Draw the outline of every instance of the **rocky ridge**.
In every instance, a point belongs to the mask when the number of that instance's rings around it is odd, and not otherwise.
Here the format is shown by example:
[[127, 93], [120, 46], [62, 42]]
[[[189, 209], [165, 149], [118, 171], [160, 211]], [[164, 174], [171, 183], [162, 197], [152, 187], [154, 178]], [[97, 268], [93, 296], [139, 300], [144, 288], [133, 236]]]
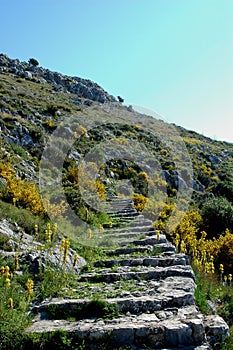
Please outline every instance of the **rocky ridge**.
[[116, 100], [113, 96], [109, 95], [106, 91], [97, 84], [88, 79], [84, 79], [77, 77], [71, 77], [39, 67], [37, 67], [32, 64], [25, 62], [21, 62], [17, 59], [11, 59], [7, 56], [3, 54], [0, 54], [0, 73], [11, 73], [19, 77], [41, 83], [46, 82], [55, 86], [57, 91], [66, 92], [76, 94], [81, 97], [102, 103], [109, 102], [116, 102]]
[[[41, 304], [32, 306], [31, 312], [35, 317], [32, 325], [26, 332], [39, 333], [51, 332], [59, 329], [68, 332], [71, 338], [84, 342], [87, 349], [102, 349], [103, 342], [107, 341], [111, 348], [118, 349], [127, 346], [131, 349], [190, 349], [206, 350], [224, 338], [228, 331], [228, 326], [222, 318], [216, 315], [203, 316], [195, 304], [194, 292], [195, 288], [195, 277], [186, 255], [176, 253], [174, 246], [168, 242], [165, 236], [155, 231], [150, 221], [137, 213], [133, 208], [131, 200], [114, 197], [111, 200], [111, 210], [109, 214], [115, 218], [125, 216], [127, 224], [126, 228], [106, 227], [103, 234], [103, 239], [112, 236], [119, 246], [116, 250], [106, 249], [107, 259], [96, 261], [93, 269], [89, 272], [82, 271], [79, 278], [80, 289], [84, 281], [86, 297], [80, 299], [70, 298], [56, 298], [44, 300]], [[116, 305], [120, 313], [112, 319], [106, 319], [98, 318], [91, 314], [83, 316], [82, 312], [96, 292], [109, 304]], [[76, 319], [70, 322], [66, 315], [72, 316]]]

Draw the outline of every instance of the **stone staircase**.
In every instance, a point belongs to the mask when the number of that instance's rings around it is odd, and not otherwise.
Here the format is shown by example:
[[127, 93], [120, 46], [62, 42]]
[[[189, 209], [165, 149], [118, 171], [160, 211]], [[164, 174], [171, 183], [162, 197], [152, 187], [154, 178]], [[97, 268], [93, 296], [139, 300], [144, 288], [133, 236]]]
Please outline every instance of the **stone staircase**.
[[[96, 261], [91, 272], [80, 274], [78, 283], [90, 291], [89, 296], [82, 299], [58, 298], [46, 300], [32, 308], [32, 312], [35, 316], [33, 325], [26, 331], [36, 333], [50, 332], [60, 329], [68, 332], [72, 338], [78, 341], [84, 341], [86, 349], [106, 349], [103, 344], [108, 344], [107, 348], [116, 349], [195, 349], [204, 350], [211, 349], [212, 345], [221, 340], [228, 333], [228, 327], [222, 318], [216, 315], [203, 316], [195, 304], [194, 294], [195, 286], [195, 277], [186, 255], [176, 253], [175, 248], [166, 238], [163, 234], [157, 235], [150, 220], [137, 213], [131, 200], [114, 197], [109, 201], [108, 212], [112, 219], [112, 227], [106, 224], [103, 235], [104, 239], [108, 238], [115, 242], [117, 249], [106, 249], [107, 259]], [[117, 305], [120, 314], [111, 319], [91, 316], [82, 316], [82, 312], [91, 300], [92, 293], [97, 293], [110, 305]], [[74, 321], [68, 321], [66, 315], [77, 317]], [[51, 309], [56, 311], [51, 317]]]

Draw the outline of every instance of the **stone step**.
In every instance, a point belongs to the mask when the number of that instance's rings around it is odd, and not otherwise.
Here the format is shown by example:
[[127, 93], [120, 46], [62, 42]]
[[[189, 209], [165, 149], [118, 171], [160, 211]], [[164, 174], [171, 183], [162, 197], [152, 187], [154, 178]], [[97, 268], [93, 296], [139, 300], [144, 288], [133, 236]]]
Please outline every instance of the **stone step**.
[[126, 204], [121, 205], [117, 204], [118, 205], [112, 205], [108, 203], [108, 206], [107, 211], [109, 208], [113, 208], [114, 210], [114, 214], [115, 212], [116, 207], [120, 212], [131, 211], [136, 211], [136, 210], [133, 205], [129, 203], [130, 204], [124, 205]]
[[138, 212], [134, 212], [128, 213], [130, 212], [122, 213], [116, 212], [118, 213], [112, 214], [109, 216], [114, 220], [120, 218], [122, 218], [126, 220], [132, 219], [136, 219], [134, 218], [139, 216]]
[[148, 267], [144, 266], [140, 268], [138, 267], [136, 271], [130, 270], [126, 267], [123, 266], [119, 267], [117, 272], [112, 272], [107, 269], [99, 270], [95, 272], [90, 273], [82, 274], [79, 279], [82, 282], [88, 281], [93, 283], [98, 282], [102, 282], [111, 283], [115, 281], [124, 280], [132, 280], [130, 279], [139, 280], [159, 280], [164, 279], [171, 276], [195, 278], [192, 268], [188, 265], [175, 265], [177, 266], [163, 267], [158, 266], [154, 267]]
[[[155, 236], [144, 237], [144, 233], [140, 234], [136, 233], [131, 233], [130, 236], [126, 233], [122, 234], [118, 234], [104, 235], [98, 237], [105, 239], [110, 239], [116, 243], [118, 243], [118, 245], [123, 247], [126, 246], [132, 245], [137, 246], [154, 245], [155, 247], [157, 244], [159, 249], [160, 244], [167, 244], [168, 242], [165, 235], [161, 235], [158, 238]], [[127, 236], [128, 240], [125, 240], [125, 236]]]
[[125, 200], [127, 201], [113, 201], [107, 202], [107, 206], [110, 208], [118, 208], [123, 209], [127, 207], [128, 208], [134, 208], [134, 203], [131, 201]]
[[133, 240], [129, 241], [130, 240], [118, 242], [121, 247], [129, 246], [127, 245], [132, 244], [135, 246], [139, 246], [150, 245], [157, 246], [158, 244], [158, 249], [160, 244], [166, 244], [167, 242], [166, 236], [165, 235], [161, 235], [158, 240], [156, 236], [154, 238], [154, 236], [143, 238], [137, 240]]
[[127, 212], [129, 211], [122, 213], [124, 212], [120, 213], [118, 211], [115, 213], [107, 213], [110, 217], [112, 220], [129, 218], [134, 218], [134, 220], [139, 217], [140, 214], [137, 212]]
[[118, 227], [124, 227], [129, 224], [129, 222], [134, 220], [134, 217], [131, 217], [126, 219], [122, 218], [117, 218], [119, 219], [115, 220], [115, 222], [113, 218], [110, 225], [110, 223], [105, 223], [104, 222], [103, 227], [105, 230], [109, 230], [110, 228], [111, 232], [114, 228], [114, 231], [118, 229], [120, 228]]
[[108, 300], [115, 298], [135, 298], [146, 297], [150, 296], [151, 300], [152, 298], [161, 299], [162, 294], [167, 293], [174, 294], [174, 290], [182, 290], [188, 293], [193, 293], [195, 285], [193, 279], [185, 277], [170, 276], [163, 280], [162, 279], [157, 281], [153, 280], [133, 280], [133, 279], [125, 281], [119, 280], [112, 283], [101, 282], [95, 283], [88, 283], [88, 285], [83, 282], [79, 282], [79, 286], [77, 290], [73, 290], [73, 298], [99, 298], [103, 299]]
[[120, 203], [118, 202], [122, 203], [129, 202], [129, 203], [133, 203], [133, 200], [130, 198], [126, 198], [115, 196], [114, 198], [114, 196], [110, 198], [107, 198], [107, 202], [114, 203]]
[[108, 213], [110, 213], [112, 212], [108, 209], [111, 208], [109, 209], [113, 208], [113, 209], [112, 213], [114, 214], [116, 213], [116, 209], [118, 210], [117, 212], [122, 213], [126, 213], [130, 212], [129, 213], [137, 211], [132, 205], [128, 205], [128, 207], [124, 207], [123, 205], [123, 207], [119, 205], [115, 206], [108, 205], [108, 208], [106, 209]]
[[113, 231], [118, 233], [135, 232], [141, 234], [139, 233], [148, 232], [150, 231], [156, 233], [155, 229], [149, 224], [147, 224], [141, 223], [143, 224], [138, 224], [133, 226], [129, 224], [126, 226], [120, 227], [116, 227], [113, 229], [109, 229], [109, 224], [107, 225], [106, 223], [106, 227], [107, 229], [103, 232], [108, 233], [112, 233]]
[[113, 214], [113, 215], [117, 213], [120, 213], [135, 212], [135, 209], [130, 205], [120, 206], [116, 205], [114, 206], [109, 206], [105, 209], [106, 213], [110, 215]]
[[119, 266], [128, 266], [132, 267], [139, 266], [150, 266], [154, 267], [158, 266], [163, 267], [168, 266], [183, 265], [187, 265], [189, 262], [188, 256], [184, 254], [173, 254], [175, 255], [167, 256], [150, 257], [146, 258], [133, 258], [133, 257], [126, 259], [114, 259], [108, 260], [102, 261], [104, 260], [97, 261], [94, 263], [94, 267], [102, 267], [111, 268], [118, 265]]
[[103, 232], [106, 233], [109, 238], [113, 237], [126, 238], [136, 238], [141, 236], [148, 237], [155, 236], [156, 238], [156, 234], [155, 230], [142, 232], [143, 233], [133, 232], [124, 232], [122, 233], [116, 232], [116, 230], [113, 231], [117, 233], [114, 233], [113, 235], [112, 231]]
[[136, 217], [134, 221], [131, 222], [126, 226], [130, 227], [134, 227], [149, 226], [149, 224], [152, 228], [153, 227], [152, 225], [152, 221], [150, 219], [146, 219], [146, 218], [139, 216], [141, 217]]
[[106, 211], [110, 216], [111, 212], [113, 215], [119, 212], [122, 213], [130, 212], [134, 212], [136, 211], [134, 207], [131, 205], [108, 205], [108, 207], [106, 207]]
[[[172, 288], [168, 289], [163, 288], [153, 295], [142, 295], [136, 296], [130, 295], [112, 298], [108, 298], [107, 300], [102, 299], [109, 304], [114, 304], [118, 307], [120, 314], [126, 314], [128, 313], [138, 315], [146, 312], [151, 313], [164, 309], [173, 308], [180, 308], [186, 306], [194, 305], [194, 296], [193, 291], [186, 291], [181, 289], [173, 290]], [[34, 314], [41, 314], [45, 317], [56, 319], [58, 318], [63, 319], [67, 318], [67, 316], [72, 317], [76, 317], [76, 319], [84, 319], [81, 310], [92, 300], [88, 298], [82, 299], [74, 299], [54, 298], [49, 301], [33, 307], [31, 311]], [[50, 310], [54, 310], [51, 315]], [[90, 318], [95, 316], [90, 314]], [[186, 283], [186, 281], [182, 282]]]
[[[167, 243], [167, 240], [165, 235], [160, 235], [160, 236], [157, 240], [157, 237], [148, 237], [137, 240], [134, 240], [130, 241], [130, 244], [132, 244], [136, 246], [153, 245], [159, 245], [163, 243]], [[127, 246], [129, 243], [128, 239], [127, 241], [122, 241], [118, 244], [121, 246]]]
[[207, 349], [205, 332], [208, 330], [208, 334], [221, 337], [223, 332], [227, 333], [227, 326], [224, 322], [220, 324], [218, 317], [216, 316], [216, 320], [211, 326], [195, 306], [187, 306], [179, 309], [175, 308], [156, 312], [151, 314], [147, 313], [135, 315], [124, 316], [110, 320], [88, 319], [74, 322], [70, 322], [65, 320], [55, 320], [37, 319], [27, 330], [28, 333], [48, 333], [58, 330], [62, 330], [68, 332], [71, 338], [82, 341], [86, 344], [98, 350], [101, 350], [104, 339], [107, 339], [109, 348], [119, 349], [122, 346], [132, 346], [136, 349], [171, 349], [192, 347], [188, 349]]
[[[146, 218], [141, 214], [137, 213], [137, 214], [134, 218], [134, 222], [137, 223], [142, 224], [143, 222], [148, 224], [152, 225], [152, 221], [150, 219]], [[116, 214], [118, 213], [117, 211]]]
[[[146, 231], [142, 233], [132, 232], [126, 232], [115, 234], [117, 233], [112, 234], [113, 230], [109, 231], [104, 231], [102, 237], [108, 237], [109, 239], [113, 238], [114, 239], [123, 239], [128, 238], [129, 240], [138, 238], [143, 235], [145, 237], [150, 237], [155, 235], [156, 234], [155, 231]], [[115, 230], [114, 231], [115, 233]]]
[[124, 225], [128, 225], [129, 223], [129, 225], [133, 222], [134, 222], [136, 215], [132, 216], [128, 216], [122, 217], [124, 216], [119, 216], [111, 217], [112, 222], [115, 222], [119, 224], [120, 223], [122, 223], [122, 227]]
[[114, 250], [107, 250], [104, 252], [108, 255], [116, 255], [116, 256], [129, 254], [138, 253], [144, 253], [152, 254], [154, 248], [158, 248], [158, 252], [161, 254], [163, 253], [172, 254], [176, 252], [176, 248], [172, 244], [168, 243], [162, 243], [158, 245], [156, 246], [158, 247], [153, 247], [152, 245], [142, 246], [132, 247], [128, 247], [118, 248]]

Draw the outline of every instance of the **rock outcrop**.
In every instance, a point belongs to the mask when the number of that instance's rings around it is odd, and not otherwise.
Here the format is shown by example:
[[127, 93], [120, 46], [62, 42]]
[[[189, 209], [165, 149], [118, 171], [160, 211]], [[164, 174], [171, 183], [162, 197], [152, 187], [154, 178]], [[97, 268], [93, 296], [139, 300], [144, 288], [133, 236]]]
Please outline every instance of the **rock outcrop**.
[[[151, 222], [134, 211], [131, 200], [111, 198], [111, 207], [110, 214], [115, 219], [125, 217], [128, 224], [124, 227], [106, 228], [102, 236], [103, 240], [112, 238], [119, 247], [114, 250], [106, 249], [107, 259], [96, 261], [93, 268], [90, 272], [81, 274], [79, 280], [86, 290], [88, 296], [81, 299], [61, 298], [44, 300], [41, 304], [34, 306], [31, 311], [35, 316], [34, 323], [26, 332], [41, 333], [50, 332], [60, 329], [68, 332], [73, 339], [84, 341], [88, 349], [102, 349], [103, 342], [107, 340], [110, 348], [119, 349], [125, 346], [132, 349], [194, 349], [205, 350], [210, 349], [213, 344], [222, 340], [228, 334], [228, 326], [221, 317], [214, 315], [204, 316], [195, 304], [194, 292], [195, 288], [195, 277], [186, 255], [176, 253], [174, 246], [166, 240], [165, 235], [156, 233]], [[120, 313], [118, 317], [102, 319], [97, 318], [90, 312], [89, 316], [82, 317], [82, 312], [96, 292], [107, 304], [117, 306]], [[67, 320], [67, 315], [76, 319], [73, 323]], [[51, 315], [50, 309], [57, 311]]]
[[69, 77], [65, 75], [45, 69], [41, 67], [37, 67], [32, 64], [24, 62], [21, 62], [17, 59], [11, 59], [7, 56], [3, 54], [0, 54], [0, 73], [8, 72], [23, 78], [30, 80], [34, 79], [34, 81], [42, 83], [47, 82], [54, 85], [57, 91], [70, 92], [68, 93], [76, 94], [80, 97], [94, 101], [102, 103], [109, 102], [116, 102], [116, 100], [113, 96], [109, 95], [106, 91], [97, 84], [88, 79], [84, 79], [77, 77]]
[[63, 254], [58, 246], [56, 245], [50, 248], [44, 250], [40, 249], [43, 248], [43, 244], [37, 241], [33, 236], [26, 233], [16, 224], [12, 224], [5, 220], [0, 220], [0, 233], [5, 239], [5, 245], [4, 250], [0, 249], [1, 256], [6, 257], [12, 257], [12, 260], [17, 252], [19, 259], [20, 265], [27, 264], [29, 271], [34, 274], [37, 274], [45, 269], [48, 264], [53, 267], [68, 269], [77, 273], [79, 273], [82, 266], [86, 265], [86, 261], [79, 255], [75, 266], [73, 265], [74, 257], [76, 253], [73, 249], [69, 248], [68, 254], [65, 263], [63, 263]]

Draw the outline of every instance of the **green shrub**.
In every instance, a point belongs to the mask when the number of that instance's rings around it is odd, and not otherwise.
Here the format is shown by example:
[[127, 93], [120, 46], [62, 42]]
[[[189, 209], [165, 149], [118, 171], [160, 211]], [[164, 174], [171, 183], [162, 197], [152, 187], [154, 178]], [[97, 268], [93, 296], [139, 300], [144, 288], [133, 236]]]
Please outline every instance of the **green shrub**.
[[37, 61], [35, 58], [30, 58], [28, 62], [30, 62], [28, 63], [36, 67], [37, 66], [39, 65], [38, 59]]
[[224, 182], [219, 182], [214, 190], [214, 194], [215, 192], [218, 196], [222, 196], [224, 197], [230, 202], [233, 204], [233, 184], [227, 181], [222, 181]]
[[203, 230], [207, 232], [209, 237], [210, 238], [218, 236], [228, 228], [231, 228], [233, 225], [233, 207], [227, 199], [223, 197], [211, 199], [204, 204], [201, 210], [201, 214], [203, 218]]
[[214, 349], [217, 350], [233, 350], [233, 328], [232, 328], [229, 333], [229, 336], [225, 338], [223, 342], [220, 345], [219, 349]]
[[26, 159], [28, 158], [28, 154], [27, 153], [24, 149], [24, 148], [20, 146], [13, 143], [11, 143], [11, 146], [14, 152], [15, 153], [22, 157], [22, 158]]
[[52, 105], [48, 105], [45, 111], [53, 116], [55, 116], [57, 111], [58, 111], [58, 110], [57, 106]]
[[75, 282], [75, 277], [73, 273], [71, 272], [64, 271], [61, 267], [47, 267], [44, 271], [39, 273], [38, 280], [38, 286], [37, 290], [38, 298], [41, 300], [45, 299], [49, 297], [57, 297], [62, 296], [63, 292], [64, 294], [63, 288], [68, 288], [72, 286]]
[[11, 251], [12, 249], [11, 245], [9, 243], [9, 238], [1, 233], [0, 234], [0, 249], [3, 250], [7, 251]]
[[111, 304], [104, 300], [97, 298], [95, 298], [85, 304], [79, 306], [75, 309], [62, 308], [58, 305], [54, 304], [50, 305], [47, 309], [48, 316], [52, 319], [72, 319], [76, 320], [92, 318], [101, 318], [110, 319], [119, 316], [119, 310], [117, 304]]
[[30, 234], [34, 233], [34, 228], [36, 223], [39, 227], [39, 231], [45, 224], [45, 221], [39, 217], [34, 215], [29, 211], [25, 209], [15, 207], [15, 206], [9, 203], [4, 202], [0, 200], [0, 220], [2, 219], [6, 219], [11, 222], [14, 223], [16, 222], [21, 228], [25, 230], [26, 233]]
[[87, 303], [87, 305], [85, 306], [80, 315], [81, 316], [83, 311], [86, 318], [88, 317], [105, 318], [113, 318], [119, 316], [119, 310], [117, 305], [113, 304], [111, 304], [103, 300], [96, 298]]
[[[5, 283], [5, 276], [0, 276], [0, 339], [0, 350], [18, 349], [22, 349], [21, 344], [24, 338], [24, 329], [28, 326], [30, 322], [30, 318], [27, 314], [27, 304], [25, 300], [24, 301], [24, 296], [21, 292], [22, 288], [15, 278], [11, 279], [11, 284], [9, 288], [6, 288]], [[9, 309], [9, 298], [12, 298], [13, 302], [13, 309]]]

